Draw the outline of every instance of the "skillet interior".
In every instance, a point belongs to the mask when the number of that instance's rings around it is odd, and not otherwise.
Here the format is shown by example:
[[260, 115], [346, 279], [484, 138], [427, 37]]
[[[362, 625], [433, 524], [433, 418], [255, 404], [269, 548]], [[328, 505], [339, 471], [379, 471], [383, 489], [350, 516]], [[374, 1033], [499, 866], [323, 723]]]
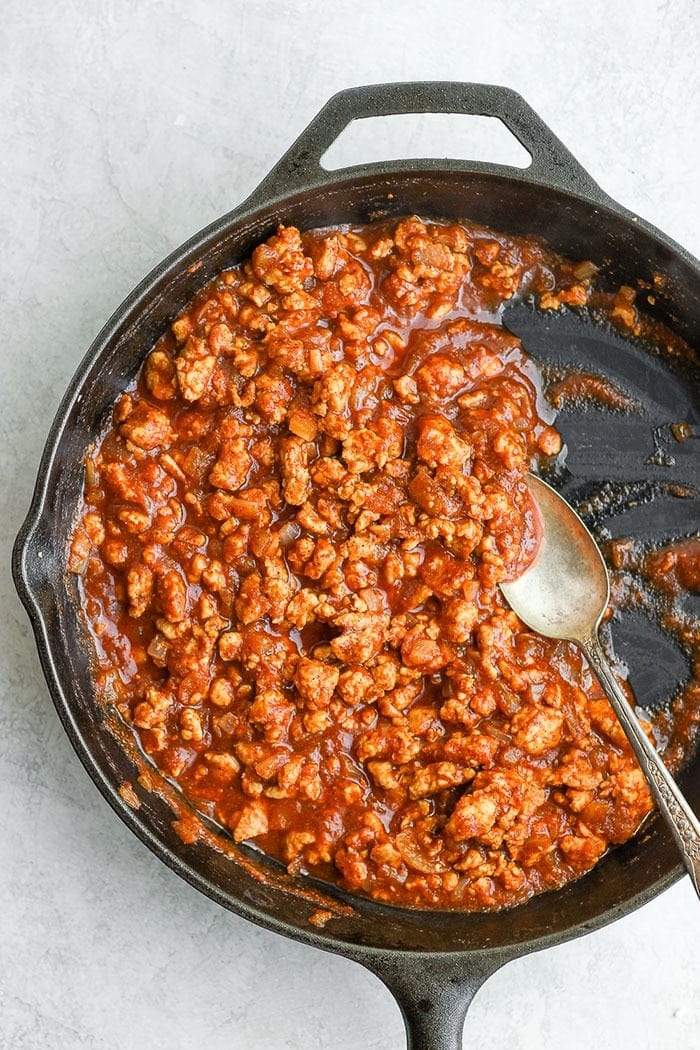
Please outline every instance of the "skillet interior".
[[[513, 233], [542, 235], [555, 250], [602, 264], [605, 283], [615, 286], [662, 274], [666, 284], [658, 294], [653, 313], [693, 344], [698, 342], [700, 321], [693, 313], [700, 286], [697, 270], [661, 239], [612, 210], [567, 193], [492, 174], [445, 170], [406, 170], [337, 179], [329, 185], [257, 206], [243, 206], [191, 241], [147, 278], [106, 326], [81, 365], [57, 417], [42, 466], [35, 502], [15, 551], [15, 575], [34, 624], [42, 660], [59, 713], [84, 765], [108, 800], [135, 832], [180, 875], [228, 908], [298, 939], [351, 954], [354, 946], [427, 952], [502, 949], [511, 955], [586, 932], [645, 902], [682, 874], [669, 831], [656, 816], [640, 837], [609, 853], [589, 875], [555, 893], [543, 895], [505, 914], [411, 912], [353, 898], [354, 910], [331, 921], [325, 929], [310, 928], [307, 917], [319, 904], [300, 898], [284, 880], [266, 883], [203, 844], [185, 845], [172, 828], [172, 810], [159, 798], [138, 788], [141, 809], [131, 810], [116, 792], [123, 780], [135, 781], [135, 766], [102, 724], [103, 714], [93, 698], [84, 638], [70, 581], [65, 574], [67, 538], [82, 484], [82, 460], [88, 446], [105, 421], [118, 392], [134, 376], [153, 342], [199, 287], [220, 270], [239, 261], [281, 221], [306, 228], [416, 212], [426, 217], [467, 218]], [[698, 376], [686, 375], [570, 315], [544, 320], [517, 306], [506, 320], [535, 358], [564, 361], [605, 373], [644, 402], [643, 417], [563, 414], [558, 421], [571, 448], [566, 493], [571, 499], [609, 481], [700, 483], [691, 473], [691, 448], [677, 447], [675, 467], [644, 466], [655, 426], [683, 419], [698, 426]], [[698, 501], [658, 498], [633, 520], [639, 533], [683, 534], [698, 517]], [[700, 781], [697, 758], [680, 780], [691, 804], [700, 808]], [[668, 683], [662, 663], [646, 667], [645, 689], [663, 693]], [[629, 531], [623, 515], [612, 527], [621, 535]], [[270, 870], [265, 861], [248, 851], [260, 871]], [[634, 675], [634, 649], [626, 653]]]

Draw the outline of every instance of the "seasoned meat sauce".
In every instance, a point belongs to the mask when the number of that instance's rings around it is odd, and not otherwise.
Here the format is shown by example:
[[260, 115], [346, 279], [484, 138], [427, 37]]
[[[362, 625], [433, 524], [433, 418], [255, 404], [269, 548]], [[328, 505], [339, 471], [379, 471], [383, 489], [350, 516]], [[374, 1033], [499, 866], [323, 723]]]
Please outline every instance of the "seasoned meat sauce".
[[220, 275], [200, 293], [151, 352], [134, 387], [118, 399], [111, 424], [87, 462], [84, 504], [72, 540], [70, 567], [79, 577], [95, 648], [97, 691], [137, 733], [144, 750], [202, 813], [289, 865], [383, 901], [416, 907], [503, 908], [577, 877], [592, 867], [611, 844], [629, 839], [652, 806], [646, 785], [616, 718], [577, 649], [530, 632], [507, 607], [497, 585], [533, 556], [538, 530], [523, 478], [532, 465], [558, 455], [562, 444], [538, 385], [538, 372], [517, 339], [499, 323], [501, 306], [514, 295], [530, 295], [545, 309], [587, 304], [591, 270], [559, 259], [534, 242], [504, 237], [479, 227], [411, 219], [308, 233], [285, 227], [254, 250], [251, 260]]

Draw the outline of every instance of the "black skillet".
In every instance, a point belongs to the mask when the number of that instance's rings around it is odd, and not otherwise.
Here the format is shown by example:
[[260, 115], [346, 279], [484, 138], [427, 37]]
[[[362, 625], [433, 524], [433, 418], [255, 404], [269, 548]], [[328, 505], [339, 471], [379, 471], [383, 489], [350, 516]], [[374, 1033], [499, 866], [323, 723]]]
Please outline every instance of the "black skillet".
[[[242, 259], [282, 221], [306, 228], [414, 213], [428, 217], [469, 218], [511, 233], [541, 235], [557, 251], [601, 264], [603, 281], [611, 287], [662, 276], [647, 308], [692, 344], [700, 337], [698, 263], [679, 245], [608, 198], [517, 93], [504, 88], [456, 83], [405, 83], [350, 89], [333, 97], [252, 195], [239, 207], [201, 232], [165, 260], [135, 289], [104, 327], [78, 368], [51, 427], [32, 505], [14, 547], [13, 576], [33, 625], [42, 666], [59, 715], [81, 761], [106, 799], [138, 837], [185, 880], [230, 910], [279, 933], [356, 960], [378, 975], [397, 998], [405, 1019], [410, 1048], [459, 1048], [466, 1009], [482, 982], [509, 960], [589, 932], [639, 907], [676, 881], [683, 873], [668, 829], [657, 816], [636, 839], [609, 852], [592, 872], [577, 882], [500, 915], [421, 912], [382, 906], [317, 885], [317, 897], [298, 893], [300, 885], [254, 851], [240, 847], [245, 866], [203, 842], [186, 845], [172, 827], [172, 808], [156, 793], [136, 786], [141, 808], [130, 808], [117, 791], [124, 780], [135, 782], [138, 768], [105, 725], [107, 715], [93, 698], [85, 638], [73, 584], [66, 572], [67, 537], [83, 483], [83, 454], [107, 419], [118, 392], [134, 377], [147, 351], [177, 313], [209, 278]], [[573, 314], [545, 318], [521, 305], [505, 315], [534, 357], [600, 372], [641, 402], [639, 413], [564, 412], [558, 421], [570, 449], [562, 488], [572, 501], [603, 495], [603, 524], [614, 534], [663, 537], [686, 534], [698, 521], [698, 498], [679, 498], [670, 484], [698, 485], [694, 440], [675, 444], [667, 427], [678, 420], [698, 425], [698, 377]], [[413, 112], [446, 112], [499, 117], [533, 157], [526, 170], [475, 162], [428, 160], [373, 164], [327, 173], [318, 161], [342, 130], [355, 118]], [[636, 625], [617, 641], [630, 665], [632, 681], [644, 701], [666, 698], [687, 672], [681, 655], [653, 626]], [[690, 804], [700, 808], [700, 780], [697, 758], [680, 779]], [[320, 929], [307, 919], [324, 901], [329, 910], [352, 903]], [[641, 629], [644, 644], [632, 644]]]

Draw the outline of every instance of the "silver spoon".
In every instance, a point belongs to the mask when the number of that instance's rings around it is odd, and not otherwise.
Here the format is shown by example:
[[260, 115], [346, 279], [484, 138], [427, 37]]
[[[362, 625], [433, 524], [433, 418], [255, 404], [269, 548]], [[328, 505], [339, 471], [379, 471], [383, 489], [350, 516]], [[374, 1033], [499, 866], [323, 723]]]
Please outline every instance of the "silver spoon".
[[557, 492], [539, 478], [529, 474], [527, 482], [541, 518], [542, 534], [539, 550], [531, 564], [518, 578], [501, 584], [501, 590], [513, 610], [526, 625], [544, 636], [573, 642], [581, 648], [598, 678], [635, 753], [662, 814], [671, 828], [696, 891], [700, 897], [700, 824], [647, 736], [618, 683], [600, 643], [598, 630], [609, 600], [609, 580], [606, 566], [597, 544], [577, 514]]

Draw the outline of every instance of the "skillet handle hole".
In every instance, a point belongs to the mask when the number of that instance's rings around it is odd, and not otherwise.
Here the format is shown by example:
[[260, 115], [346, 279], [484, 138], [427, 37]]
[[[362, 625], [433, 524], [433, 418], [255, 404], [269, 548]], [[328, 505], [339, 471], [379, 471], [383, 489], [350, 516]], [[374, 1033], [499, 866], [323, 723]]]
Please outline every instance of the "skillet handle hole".
[[385, 116], [356, 118], [349, 123], [320, 158], [320, 166], [328, 172], [359, 164], [407, 159], [443, 158], [482, 161], [523, 169], [529, 167], [532, 159], [530, 154], [499, 118], [455, 113], [410, 113]]

